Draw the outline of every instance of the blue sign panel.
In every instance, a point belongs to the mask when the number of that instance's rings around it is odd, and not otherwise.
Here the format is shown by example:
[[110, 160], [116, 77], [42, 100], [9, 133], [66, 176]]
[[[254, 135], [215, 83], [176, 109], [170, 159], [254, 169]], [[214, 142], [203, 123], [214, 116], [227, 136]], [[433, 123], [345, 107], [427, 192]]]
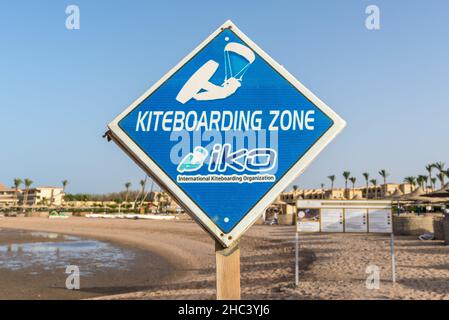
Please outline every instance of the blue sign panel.
[[[300, 172], [313, 158], [343, 127], [345, 122], [341, 119], [260, 49], [231, 23], [227, 22], [146, 94], [118, 117], [110, 127], [114, 138], [122, 145], [133, 144], [127, 150], [141, 163], [151, 163], [147, 170], [177, 198], [192, 214], [199, 210], [203, 216], [200, 221], [209, 231], [212, 225], [216, 237], [232, 234], [250, 213], [256, 216], [261, 214], [261, 208], [266, 206], [278, 195], [275, 186], [280, 185], [285, 188]], [[238, 237], [255, 219], [250, 219], [233, 237]], [[298, 166], [299, 162], [310, 152], [310, 159]], [[255, 207], [263, 198], [266, 203], [254, 212]], [[228, 237], [226, 244], [233, 238]]]

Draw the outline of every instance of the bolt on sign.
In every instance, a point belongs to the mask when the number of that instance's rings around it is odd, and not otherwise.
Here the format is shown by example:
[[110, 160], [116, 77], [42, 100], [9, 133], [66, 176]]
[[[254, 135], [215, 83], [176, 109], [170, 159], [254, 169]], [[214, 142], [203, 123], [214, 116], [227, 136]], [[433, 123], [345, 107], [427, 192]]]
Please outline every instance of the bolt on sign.
[[178, 201], [195, 220], [224, 246], [229, 247], [254, 223], [266, 208], [311, 162], [344, 127], [346, 123], [339, 116], [305, 87], [234, 25], [231, 21], [227, 21], [109, 124], [109, 136], [149, 174]]

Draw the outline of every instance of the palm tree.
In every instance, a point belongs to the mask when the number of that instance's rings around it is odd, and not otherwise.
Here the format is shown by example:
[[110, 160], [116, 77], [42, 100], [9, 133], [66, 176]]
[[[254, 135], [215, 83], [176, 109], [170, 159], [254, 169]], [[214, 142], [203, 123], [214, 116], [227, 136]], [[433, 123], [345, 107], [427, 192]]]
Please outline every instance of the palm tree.
[[[140, 195], [142, 196], [141, 201], [139, 208], [141, 207], [145, 196], [145, 189], [147, 181], [148, 176], [146, 175], [144, 180], [140, 180], [139, 183], [141, 187]], [[137, 198], [136, 201], [137, 203]]]
[[437, 169], [437, 170], [441, 172], [442, 171], [445, 169], [445, 163], [443, 162], [437, 162], [433, 164], [433, 167]]
[[146, 193], [144, 195], [141, 200], [140, 207], [142, 207], [145, 200], [146, 198], [147, 200], [148, 195], [152, 193], [154, 184], [154, 182], [155, 181], [151, 180], [151, 185], [150, 190]]
[[348, 180], [351, 174], [349, 171], [344, 171], [342, 175], [343, 175], [345, 182], [345, 193], [344, 191], [345, 197], [347, 197], [348, 189]]
[[321, 183], [320, 187], [321, 185], [321, 191], [322, 189], [321, 196], [323, 200], [325, 197], [324, 191], [325, 185], [324, 183]]
[[417, 181], [416, 177], [412, 176], [409, 176], [404, 178], [404, 182], [405, 182], [411, 185], [413, 189], [416, 185], [416, 181]]
[[435, 190], [437, 178], [436, 177], [432, 177], [431, 180], [432, 190]]
[[365, 180], [366, 184], [366, 190], [365, 195], [366, 193], [366, 198], [368, 198], [369, 181], [369, 173], [367, 172], [366, 172], [362, 173], [362, 174]]
[[129, 190], [131, 186], [131, 182], [126, 182], [125, 185], [126, 191], [125, 200], [125, 204], [127, 204], [129, 195]]
[[[68, 180], [64, 180], [60, 183], [62, 183], [63, 190], [62, 191], [62, 196], [66, 195], [65, 194], [65, 190], [68, 184]], [[51, 205], [53, 201], [53, 196], [52, 199], [50, 201], [50, 205]]]
[[25, 195], [23, 205], [23, 210], [25, 213], [25, 207], [27, 204], [28, 198], [29, 188], [33, 183], [33, 181], [27, 178], [24, 179], [25, 191]]
[[423, 180], [423, 186], [425, 187], [426, 193], [429, 191], [430, 186], [428, 182], [429, 176], [427, 175], [421, 175]]
[[416, 179], [419, 186], [420, 187], [424, 190], [425, 188], [424, 184], [425, 184], [427, 180], [427, 176], [423, 175], [418, 175], [417, 179]]
[[431, 180], [432, 182], [432, 173], [434, 166], [434, 164], [429, 164], [425, 166], [425, 168], [429, 175], [428, 176], [428, 181], [430, 185], [432, 185]]
[[163, 197], [162, 192], [159, 192], [156, 197], [157, 199], [157, 204], [158, 202], [157, 208], [157, 212], [160, 213], [162, 209], [162, 201], [161, 201]]
[[140, 180], [139, 183], [141, 187], [141, 188], [140, 192], [137, 193], [135, 198], [134, 201], [133, 208], [136, 209], [137, 205], [137, 201], [138, 203], [139, 199], [144, 192], [145, 187], [147, 178], [147, 176], [146, 175], [144, 180]]
[[17, 178], [15, 179], [14, 180], [15, 196], [16, 202], [16, 206], [18, 203], [18, 196], [20, 185], [22, 185], [23, 181], [22, 179]]
[[335, 175], [331, 175], [327, 177], [331, 182], [331, 190], [335, 189], [334, 188], [334, 184], [336, 177]]
[[373, 186], [374, 186], [375, 190], [375, 197], [376, 199], [378, 195], [377, 188], [377, 183], [378, 183], [376, 179], [371, 179], [370, 181]]
[[425, 175], [421, 175], [423, 180], [423, 185], [427, 191], [428, 187], [429, 188], [428, 182], [429, 176]]
[[352, 188], [353, 196], [355, 195], [355, 184], [357, 179], [355, 178], [357, 177], [353, 177], [349, 178], [349, 179], [352, 184]]
[[421, 188], [422, 188], [422, 182], [423, 182], [422, 180], [422, 176], [420, 175], [419, 174], [416, 178], [416, 182], [418, 187]]
[[384, 169], [383, 169], [378, 172], [381, 177], [383, 178], [383, 183], [384, 181], [383, 185], [384, 193], [385, 197], [387, 194], [387, 178], [389, 175], [389, 173]]
[[298, 185], [293, 185], [293, 190], [295, 193], [298, 189]]
[[345, 189], [347, 189], [348, 180], [351, 175], [352, 174], [348, 171], [344, 171], [342, 175], [343, 175], [345, 182]]
[[444, 171], [442, 171], [437, 174], [437, 178], [440, 180], [441, 188], [443, 188], [445, 180], [445, 175]]
[[65, 190], [68, 184], [68, 180], [63, 180], [62, 182], [63, 190], [62, 191], [64, 195], [65, 191]]
[[379, 171], [379, 175], [383, 178], [384, 184], [385, 186], [387, 183], [387, 178], [389, 175], [389, 173], [384, 169], [383, 169]]
[[444, 181], [445, 177], [444, 170], [445, 172], [445, 163], [443, 162], [438, 162], [433, 165], [439, 172], [437, 175], [437, 177], [440, 181], [441, 185], [441, 189], [444, 185]]

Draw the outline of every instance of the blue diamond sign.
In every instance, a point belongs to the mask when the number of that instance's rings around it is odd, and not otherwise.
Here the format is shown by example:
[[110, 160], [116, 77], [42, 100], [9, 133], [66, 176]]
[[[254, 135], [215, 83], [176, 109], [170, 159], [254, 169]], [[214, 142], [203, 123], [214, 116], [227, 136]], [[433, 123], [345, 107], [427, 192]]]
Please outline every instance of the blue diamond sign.
[[111, 138], [182, 205], [191, 216], [224, 246], [229, 246], [241, 236], [276, 198], [311, 162], [344, 127], [345, 123], [341, 118], [238, 29], [231, 21], [227, 21], [115, 119], [109, 125]]

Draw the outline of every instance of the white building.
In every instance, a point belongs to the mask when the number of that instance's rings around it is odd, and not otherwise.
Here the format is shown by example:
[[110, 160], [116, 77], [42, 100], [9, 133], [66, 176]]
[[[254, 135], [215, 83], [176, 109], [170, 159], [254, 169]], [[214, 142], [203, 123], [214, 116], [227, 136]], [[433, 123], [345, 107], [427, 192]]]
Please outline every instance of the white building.
[[18, 193], [15, 189], [11, 188], [8, 188], [4, 185], [0, 183], [0, 207], [12, 206], [17, 205], [18, 200], [18, 196], [20, 193], [20, 189]]
[[55, 187], [45, 186], [43, 187], [38, 187], [27, 190], [29, 191], [23, 190], [22, 192], [21, 199], [22, 205], [26, 201], [26, 206], [31, 206], [40, 205], [49, 206], [53, 205], [58, 206], [62, 204], [64, 195], [62, 187]]

